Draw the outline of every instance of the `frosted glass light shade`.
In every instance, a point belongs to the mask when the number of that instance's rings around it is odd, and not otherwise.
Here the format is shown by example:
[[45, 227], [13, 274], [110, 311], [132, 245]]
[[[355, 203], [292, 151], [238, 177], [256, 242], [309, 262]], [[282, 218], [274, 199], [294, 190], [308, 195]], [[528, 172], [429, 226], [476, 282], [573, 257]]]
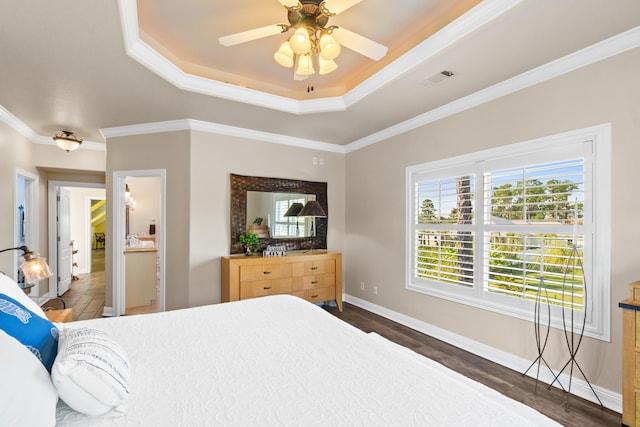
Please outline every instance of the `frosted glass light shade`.
[[285, 41], [280, 47], [278, 51], [274, 54], [274, 58], [277, 63], [284, 67], [289, 68], [294, 65], [294, 53], [290, 45], [289, 41]]
[[326, 33], [321, 36], [320, 41], [320, 47], [321, 51], [320, 55], [323, 59], [328, 60], [332, 60], [338, 57], [341, 51], [341, 46], [330, 34]]
[[336, 69], [338, 68], [338, 66], [336, 62], [332, 60], [328, 60], [324, 59], [321, 55], [318, 59], [319, 61], [319, 74], [322, 75], [330, 73]]
[[297, 29], [294, 33], [289, 42], [292, 50], [295, 54], [300, 55], [305, 55], [310, 52], [311, 48], [311, 43], [308, 30], [303, 26]]
[[32, 252], [27, 252], [21, 257], [24, 261], [20, 266], [20, 268], [23, 272], [25, 279], [25, 283], [32, 284], [38, 281], [52, 276], [53, 274], [45, 259], [40, 257], [38, 253]]
[[313, 65], [311, 56], [307, 54], [299, 57], [298, 60], [298, 65], [296, 69], [296, 74], [304, 76], [314, 75], [315, 71]]

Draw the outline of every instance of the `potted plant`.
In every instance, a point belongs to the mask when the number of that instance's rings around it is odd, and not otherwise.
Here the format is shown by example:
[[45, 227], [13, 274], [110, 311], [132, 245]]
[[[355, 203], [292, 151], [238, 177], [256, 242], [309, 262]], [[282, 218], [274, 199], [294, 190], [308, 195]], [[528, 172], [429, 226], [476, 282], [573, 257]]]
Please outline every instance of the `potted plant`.
[[255, 246], [259, 245], [259, 239], [257, 235], [253, 233], [248, 232], [248, 233], [240, 235], [239, 240], [244, 245], [245, 249], [245, 255], [252, 255], [252, 252]]

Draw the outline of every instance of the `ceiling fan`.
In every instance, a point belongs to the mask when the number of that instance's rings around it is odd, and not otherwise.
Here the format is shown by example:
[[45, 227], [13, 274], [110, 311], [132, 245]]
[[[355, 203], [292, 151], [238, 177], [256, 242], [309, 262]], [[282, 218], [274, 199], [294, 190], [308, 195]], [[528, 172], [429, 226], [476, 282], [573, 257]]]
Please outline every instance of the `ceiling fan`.
[[225, 46], [231, 46], [286, 32], [293, 29], [294, 34], [280, 46], [279, 50], [274, 55], [274, 59], [281, 65], [288, 68], [294, 67], [294, 79], [303, 79], [315, 73], [313, 58], [316, 58], [320, 74], [326, 74], [336, 69], [337, 65], [334, 60], [339, 54], [342, 46], [346, 47], [369, 58], [377, 61], [386, 55], [387, 47], [374, 41], [352, 32], [344, 28], [328, 24], [328, 19], [361, 2], [363, 0], [278, 0], [287, 10], [288, 24], [274, 24], [225, 36], [219, 38], [219, 43]]

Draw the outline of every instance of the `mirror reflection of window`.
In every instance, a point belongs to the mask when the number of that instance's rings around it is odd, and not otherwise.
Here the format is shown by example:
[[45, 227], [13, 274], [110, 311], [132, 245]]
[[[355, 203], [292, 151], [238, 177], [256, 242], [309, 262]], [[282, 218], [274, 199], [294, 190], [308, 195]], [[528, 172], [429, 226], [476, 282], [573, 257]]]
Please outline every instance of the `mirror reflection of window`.
[[276, 238], [308, 237], [311, 227], [311, 222], [315, 218], [305, 218], [294, 216], [284, 216], [294, 203], [299, 203], [302, 207], [307, 201], [316, 200], [316, 194], [259, 192], [247, 191], [247, 227], [257, 217], [263, 218], [263, 224], [268, 226], [271, 237]]
[[308, 235], [309, 223], [310, 218], [302, 218], [295, 216], [284, 216], [295, 203], [303, 205], [310, 200], [315, 200], [315, 195], [294, 194], [274, 193], [273, 198], [273, 214], [276, 219], [273, 230], [273, 237], [303, 237]]

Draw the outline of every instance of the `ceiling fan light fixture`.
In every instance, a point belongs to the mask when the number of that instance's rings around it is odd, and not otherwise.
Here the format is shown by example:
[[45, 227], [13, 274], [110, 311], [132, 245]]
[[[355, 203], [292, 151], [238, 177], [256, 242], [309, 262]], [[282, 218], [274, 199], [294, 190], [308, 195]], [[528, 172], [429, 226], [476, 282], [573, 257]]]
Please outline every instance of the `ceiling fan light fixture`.
[[61, 131], [52, 138], [60, 148], [68, 152], [76, 150], [80, 145], [84, 141], [77, 137], [73, 132], [69, 131]]
[[337, 69], [338, 68], [338, 64], [334, 61], [325, 59], [321, 56], [318, 57], [319, 65], [319, 74], [322, 75], [328, 74]]
[[291, 48], [296, 55], [305, 55], [309, 53], [311, 49], [311, 42], [309, 32], [305, 26], [300, 26], [302, 27], [298, 27], [289, 41]]
[[298, 64], [296, 68], [296, 74], [303, 76], [307, 76], [315, 74], [315, 69], [314, 71], [312, 59], [310, 55], [306, 54], [307, 55], [299, 56], [298, 60]]
[[277, 63], [285, 68], [289, 68], [293, 67], [294, 63], [294, 53], [290, 45], [289, 41], [284, 41], [281, 45], [278, 51], [274, 54], [274, 58]]
[[341, 45], [328, 33], [326, 33], [321, 36], [320, 41], [320, 55], [323, 59], [328, 60], [332, 60], [336, 59], [339, 55], [341, 51]]

